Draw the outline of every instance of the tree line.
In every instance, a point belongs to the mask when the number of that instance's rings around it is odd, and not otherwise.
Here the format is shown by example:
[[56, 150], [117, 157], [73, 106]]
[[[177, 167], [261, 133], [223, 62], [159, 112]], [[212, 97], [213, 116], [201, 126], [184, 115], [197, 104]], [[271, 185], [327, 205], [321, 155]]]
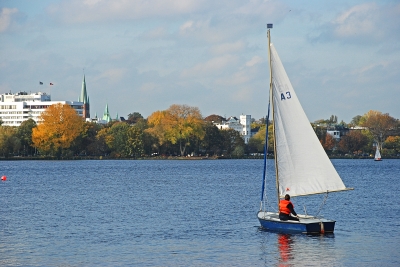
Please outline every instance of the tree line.
[[[85, 122], [69, 105], [61, 104], [56, 104], [51, 106], [42, 113], [39, 125], [32, 119], [25, 121], [18, 127], [0, 126], [0, 157], [8, 158], [17, 156], [28, 157], [67, 159], [77, 157], [92, 158], [139, 158], [154, 157], [189, 156], [242, 158], [246, 156], [263, 153], [265, 142], [266, 120], [252, 121], [252, 129], [259, 129], [246, 145], [239, 132], [232, 129], [226, 130], [219, 130], [213, 122], [221, 122], [225, 119], [218, 115], [213, 115], [203, 118], [199, 108], [186, 105], [172, 105], [166, 110], [155, 111], [146, 119], [138, 112], [130, 113], [126, 121], [113, 121], [105, 125], [92, 122]], [[314, 129], [324, 148], [328, 154], [347, 154], [372, 153], [374, 144], [383, 148], [382, 154], [397, 154], [400, 150], [399, 120], [377, 111], [370, 111], [362, 116], [356, 116], [350, 124], [341, 123], [337, 124], [337, 117], [333, 116], [328, 120], [323, 120], [312, 123]], [[354, 126], [360, 126], [360, 130], [349, 130], [338, 143], [331, 135], [326, 134], [326, 129], [334, 124], [344, 129]], [[273, 139], [270, 135], [268, 146], [270, 151], [273, 155]], [[268, 134], [272, 133], [271, 127]]]
[[[375, 153], [376, 146], [378, 146], [382, 155], [392, 157], [400, 157], [400, 121], [392, 117], [388, 114], [384, 114], [379, 111], [370, 110], [362, 116], [360, 115], [355, 116], [350, 123], [341, 122], [337, 124], [337, 117], [333, 115], [327, 120], [319, 120], [311, 124], [317, 136], [328, 155], [333, 156], [370, 156]], [[260, 151], [265, 143], [266, 126], [263, 126], [259, 132], [250, 139], [249, 144], [250, 147], [255, 147]], [[268, 132], [269, 136], [268, 151], [273, 151], [273, 146], [272, 125], [270, 124]], [[327, 133], [327, 130], [335, 130], [341, 133], [340, 141]]]

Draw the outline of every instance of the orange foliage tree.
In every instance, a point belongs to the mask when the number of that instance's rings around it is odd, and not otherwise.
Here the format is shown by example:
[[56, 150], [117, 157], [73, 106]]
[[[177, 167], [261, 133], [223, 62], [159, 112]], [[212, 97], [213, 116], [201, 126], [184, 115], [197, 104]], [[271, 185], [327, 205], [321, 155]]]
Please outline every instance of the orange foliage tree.
[[357, 151], [362, 151], [364, 148], [368, 143], [368, 138], [363, 134], [359, 131], [354, 130], [356, 131], [350, 131], [349, 133], [342, 137], [338, 145], [340, 150], [345, 153], [353, 153]]
[[384, 114], [378, 111], [370, 110], [360, 118], [360, 125], [366, 127], [373, 137], [376, 142], [377, 142], [379, 147], [381, 147], [383, 142], [387, 138], [389, 131], [395, 127], [397, 122], [395, 118], [391, 117], [388, 113]]
[[385, 147], [389, 149], [393, 149], [397, 151], [400, 151], [400, 136], [389, 136], [385, 141]]
[[336, 140], [331, 136], [333, 135], [327, 134], [325, 135], [325, 139], [321, 139], [320, 142], [323, 147], [327, 152], [327, 150], [331, 150], [335, 147], [336, 143]]
[[32, 131], [32, 138], [33, 144], [40, 152], [55, 154], [58, 158], [61, 156], [64, 149], [68, 149], [79, 135], [81, 134], [84, 129], [84, 121], [73, 108], [66, 104], [59, 104], [61, 103], [52, 105], [45, 110], [40, 117], [40, 122]]
[[190, 145], [190, 141], [194, 138], [203, 139], [205, 133], [203, 126], [204, 122], [200, 110], [196, 107], [191, 107], [187, 105], [178, 105], [174, 104], [164, 111], [157, 111], [149, 116], [148, 121], [150, 128], [146, 130], [146, 131], [159, 139], [160, 146], [166, 141], [176, 144], [179, 143], [181, 156], [185, 154], [186, 147]]

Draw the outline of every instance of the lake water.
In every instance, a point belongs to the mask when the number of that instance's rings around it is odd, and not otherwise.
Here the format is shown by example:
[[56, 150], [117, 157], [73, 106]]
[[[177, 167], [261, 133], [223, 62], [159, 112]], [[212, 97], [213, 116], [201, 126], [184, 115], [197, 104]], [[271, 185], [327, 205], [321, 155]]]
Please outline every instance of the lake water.
[[[287, 235], [262, 231], [256, 216], [259, 204], [263, 160], [150, 160], [126, 161], [94, 160], [90, 161], [0, 161], [0, 175], [7, 175], [7, 180], [0, 183], [0, 266], [305, 266], [400, 266], [400, 213], [399, 194], [400, 160], [384, 160], [378, 163], [371, 160], [332, 160], [345, 184], [356, 190], [330, 194], [321, 213], [324, 217], [337, 220], [335, 234], [325, 236]], [[301, 214], [305, 204], [309, 214], [317, 212], [324, 195], [310, 198], [292, 198], [296, 209]]]

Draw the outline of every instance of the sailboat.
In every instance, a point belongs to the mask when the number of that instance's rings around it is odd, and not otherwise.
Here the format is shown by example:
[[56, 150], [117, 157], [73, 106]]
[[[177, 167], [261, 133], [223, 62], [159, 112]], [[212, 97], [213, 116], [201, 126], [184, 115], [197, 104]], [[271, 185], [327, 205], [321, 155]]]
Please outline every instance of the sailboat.
[[[270, 31], [272, 24], [267, 24], [268, 32], [268, 48], [270, 71], [270, 87], [267, 122], [269, 121], [270, 106], [272, 102], [272, 116], [273, 126], [276, 190], [278, 206], [278, 211], [280, 199], [287, 194], [291, 196], [302, 196], [318, 194], [326, 194], [339, 191], [351, 190], [353, 188], [346, 188], [319, 141], [297, 97], [275, 48], [271, 42]], [[266, 195], [267, 175], [268, 133], [268, 124], [267, 124], [266, 139], [264, 150], [264, 168], [260, 207], [257, 216], [263, 228], [272, 231], [314, 234], [319, 233], [334, 233], [335, 220], [325, 219], [319, 216], [299, 215], [299, 221], [283, 221], [279, 219], [279, 212], [267, 211]]]
[[380, 152], [378, 143], [376, 146], [376, 150], [374, 160], [377, 161], [382, 161]]

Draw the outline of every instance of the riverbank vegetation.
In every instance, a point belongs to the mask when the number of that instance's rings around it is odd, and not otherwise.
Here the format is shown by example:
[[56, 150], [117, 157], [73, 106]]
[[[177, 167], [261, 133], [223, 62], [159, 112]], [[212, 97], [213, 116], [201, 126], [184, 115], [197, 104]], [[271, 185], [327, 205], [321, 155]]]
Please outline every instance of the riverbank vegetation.
[[[105, 125], [92, 122], [84, 122], [80, 116], [68, 105], [57, 104], [48, 108], [41, 116], [41, 123], [37, 125], [32, 119], [25, 121], [18, 127], [0, 126], [0, 158], [7, 159], [140, 159], [146, 158], [179, 159], [232, 158], [263, 158], [267, 124], [265, 119], [261, 119], [252, 123], [252, 128], [255, 133], [246, 145], [239, 132], [232, 129], [226, 130], [220, 130], [213, 123], [226, 119], [218, 115], [212, 115], [204, 118], [198, 108], [185, 105], [172, 105], [167, 110], [155, 111], [147, 119], [137, 112], [129, 114], [126, 121], [112, 121]], [[350, 123], [338, 122], [336, 116], [332, 116], [327, 120], [321, 120], [311, 123], [317, 136], [328, 155], [333, 158], [372, 158], [377, 144], [381, 149], [382, 158], [400, 158], [400, 124], [399, 120], [378, 111], [372, 111], [356, 116]], [[272, 125], [269, 123], [269, 141], [268, 146], [269, 156], [273, 157], [273, 148]], [[330, 131], [339, 132], [340, 136], [331, 135]]]

